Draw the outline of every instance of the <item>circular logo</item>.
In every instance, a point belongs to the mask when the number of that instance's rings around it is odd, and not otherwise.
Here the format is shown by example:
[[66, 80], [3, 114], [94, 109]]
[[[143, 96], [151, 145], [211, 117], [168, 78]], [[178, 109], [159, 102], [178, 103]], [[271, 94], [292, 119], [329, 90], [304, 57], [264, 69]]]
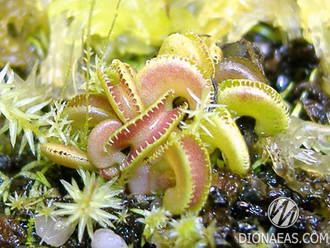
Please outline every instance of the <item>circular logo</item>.
[[268, 208], [268, 217], [271, 223], [275, 226], [279, 228], [287, 228], [293, 225], [297, 220], [299, 216], [299, 210], [297, 204], [292, 200], [286, 197], [280, 197], [272, 201]]

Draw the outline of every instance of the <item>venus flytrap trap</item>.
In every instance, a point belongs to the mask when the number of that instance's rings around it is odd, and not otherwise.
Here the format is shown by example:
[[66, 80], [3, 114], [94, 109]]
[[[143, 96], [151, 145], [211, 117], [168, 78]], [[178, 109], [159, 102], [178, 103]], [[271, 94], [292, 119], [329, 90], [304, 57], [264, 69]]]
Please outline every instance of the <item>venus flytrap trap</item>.
[[209, 117], [201, 122], [204, 128], [199, 130], [200, 136], [203, 142], [207, 144], [211, 149], [211, 153], [215, 148], [219, 148], [224, 155], [227, 166], [236, 173], [243, 175], [247, 173], [250, 168], [250, 159], [248, 149], [244, 140], [236, 124], [232, 118], [228, 110], [222, 107], [223, 108], [216, 108]]
[[208, 39], [207, 42], [201, 37], [191, 32], [180, 34], [176, 33], [169, 36], [164, 40], [158, 52], [158, 56], [164, 54], [171, 54], [191, 59], [195, 63], [201, 68], [206, 75], [206, 77], [213, 77], [215, 72], [215, 62], [212, 60], [221, 60], [222, 56], [222, 52], [219, 46], [215, 45], [217, 42], [211, 39]]
[[[88, 118], [87, 123], [88, 127], [93, 127], [100, 122], [104, 120], [117, 117], [114, 112], [106, 97], [100, 94], [93, 94], [91, 93], [87, 95], [81, 94], [76, 96], [67, 102], [63, 116], [67, 116], [68, 120], [71, 120], [71, 125], [74, 130], [80, 129], [84, 127], [86, 120], [86, 111], [88, 114]], [[86, 102], [88, 104], [86, 107]]]
[[148, 106], [154, 102], [162, 93], [169, 90], [173, 90], [175, 98], [180, 97], [184, 97], [192, 110], [196, 108], [196, 103], [187, 90], [188, 87], [192, 93], [201, 99], [202, 90], [206, 88], [212, 88], [212, 84], [204, 70], [187, 57], [181, 57], [170, 54], [162, 54], [147, 62], [145, 66], [138, 72], [136, 79], [138, 90], [144, 105]]
[[[167, 187], [162, 185], [162, 181], [165, 181], [165, 185], [172, 185], [165, 190], [163, 200], [164, 207], [173, 214], [179, 214], [185, 211], [197, 212], [203, 205], [207, 197], [211, 179], [211, 169], [209, 157], [206, 150], [201, 144], [201, 140], [193, 134], [189, 132], [184, 132], [178, 135], [174, 134], [170, 137], [168, 142], [147, 161], [153, 164], [150, 169], [153, 178], [149, 179], [150, 182], [157, 181], [154, 183], [155, 189], [151, 186], [149, 190], [155, 192], [158, 188], [162, 189]], [[167, 180], [162, 178], [164, 174], [169, 178]], [[171, 180], [175, 182], [175, 184], [170, 182]], [[172, 170], [172, 174], [168, 172]]]
[[97, 74], [100, 82], [102, 81], [101, 85], [114, 111], [122, 122], [125, 123], [134, 117], [138, 115], [144, 110], [144, 106], [141, 99], [139, 94], [138, 94], [134, 79], [132, 78], [136, 77], [136, 70], [128, 64], [125, 64], [119, 60], [116, 59], [111, 62], [110, 68], [98, 67]]
[[234, 116], [251, 116], [256, 120], [255, 131], [258, 135], [274, 135], [283, 131], [287, 128], [288, 118], [288, 111], [284, 102], [278, 93], [271, 87], [264, 83], [244, 79], [242, 80], [228, 80], [221, 82], [218, 88], [218, 97], [217, 102], [226, 106]]
[[54, 162], [60, 165], [64, 165], [69, 168], [78, 169], [79, 166], [92, 171], [96, 169], [95, 168], [90, 162], [85, 152], [77, 148], [73, 147], [66, 146], [61, 144], [53, 143], [45, 143], [41, 145], [41, 150], [44, 155], [49, 159]]

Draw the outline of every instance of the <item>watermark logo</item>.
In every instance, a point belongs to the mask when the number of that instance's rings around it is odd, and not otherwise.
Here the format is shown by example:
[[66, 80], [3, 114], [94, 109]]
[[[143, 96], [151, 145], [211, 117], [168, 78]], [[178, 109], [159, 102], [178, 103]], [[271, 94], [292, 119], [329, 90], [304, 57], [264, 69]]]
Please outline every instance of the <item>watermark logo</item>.
[[330, 244], [330, 238], [329, 233], [324, 232], [318, 233], [314, 232], [310, 233], [286, 232], [285, 229], [293, 225], [298, 220], [299, 214], [299, 210], [297, 204], [292, 200], [288, 198], [284, 197], [279, 197], [271, 202], [268, 208], [268, 217], [271, 223], [275, 226], [281, 229], [275, 231], [269, 232], [254, 231], [246, 233], [238, 233], [238, 240], [239, 244], [289, 244], [293, 245], [298, 244]]
[[268, 208], [268, 217], [271, 223], [275, 226], [279, 228], [287, 228], [293, 225], [297, 220], [299, 216], [299, 210], [297, 204], [292, 200], [286, 197], [280, 197], [272, 201]]

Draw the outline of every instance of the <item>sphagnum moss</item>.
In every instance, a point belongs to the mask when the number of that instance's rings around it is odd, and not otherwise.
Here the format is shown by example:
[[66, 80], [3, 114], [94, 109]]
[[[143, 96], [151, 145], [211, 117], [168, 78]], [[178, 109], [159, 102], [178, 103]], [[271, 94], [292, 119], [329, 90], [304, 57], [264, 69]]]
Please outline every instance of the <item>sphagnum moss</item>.
[[117, 199], [118, 194], [122, 192], [122, 188], [114, 185], [116, 178], [104, 183], [103, 178], [93, 173], [87, 172], [80, 169], [78, 171], [84, 183], [84, 189], [81, 191], [77, 183], [73, 178], [71, 184], [63, 180], [61, 182], [69, 194], [73, 201], [72, 203], [67, 203], [55, 202], [54, 205], [60, 208], [53, 213], [54, 216], [66, 216], [67, 218], [63, 224], [65, 225], [78, 224], [78, 240], [81, 241], [83, 236], [84, 231], [87, 225], [87, 231], [90, 237], [92, 237], [94, 223], [96, 222], [105, 227], [113, 227], [111, 220], [117, 220], [116, 216], [104, 210], [105, 208], [122, 209], [122, 202], [118, 197]]

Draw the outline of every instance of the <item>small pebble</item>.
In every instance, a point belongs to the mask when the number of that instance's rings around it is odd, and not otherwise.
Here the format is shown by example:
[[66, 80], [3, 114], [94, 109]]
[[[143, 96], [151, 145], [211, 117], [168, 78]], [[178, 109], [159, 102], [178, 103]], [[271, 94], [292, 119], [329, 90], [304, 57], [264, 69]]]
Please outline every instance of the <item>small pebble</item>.
[[99, 229], [95, 231], [92, 238], [92, 242], [91, 244], [92, 248], [126, 248], [128, 247], [124, 240], [118, 235], [111, 230], [109, 229]]

